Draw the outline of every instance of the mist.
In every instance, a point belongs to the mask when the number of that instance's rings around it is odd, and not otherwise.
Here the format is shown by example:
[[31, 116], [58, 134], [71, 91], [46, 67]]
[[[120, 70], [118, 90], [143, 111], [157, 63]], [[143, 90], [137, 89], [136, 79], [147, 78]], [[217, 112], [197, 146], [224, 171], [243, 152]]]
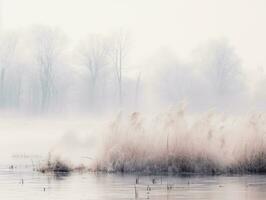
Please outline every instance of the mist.
[[[36, 25], [24, 30], [15, 30], [1, 33], [0, 40], [0, 105], [3, 136], [2, 152], [9, 151], [8, 155], [2, 154], [8, 160], [24, 155], [39, 156], [36, 163], [42, 163], [48, 155], [66, 160], [75, 166], [84, 165], [94, 170], [104, 170], [113, 171], [121, 169], [120, 163], [126, 163], [123, 170], [134, 171], [147, 169], [147, 165], [153, 168], [153, 162], [158, 163], [165, 163], [164, 157], [166, 146], [165, 142], [157, 145], [156, 141], [164, 141], [169, 137], [177, 137], [177, 142], [182, 138], [192, 142], [197, 138], [202, 140], [202, 144], [197, 145], [191, 149], [176, 149], [179, 144], [168, 144], [167, 148], [173, 148], [173, 159], [182, 154], [191, 160], [190, 167], [197, 171], [208, 170], [204, 168], [200, 169], [193, 167], [193, 159], [204, 159], [195, 152], [203, 152], [213, 163], [215, 169], [224, 170], [224, 166], [238, 165], [230, 160], [241, 160], [243, 149], [238, 149], [239, 141], [242, 137], [254, 137], [258, 142], [263, 135], [263, 130], [258, 130], [258, 137], [251, 131], [246, 130], [248, 135], [244, 136], [243, 129], [249, 119], [263, 111], [265, 96], [263, 90], [265, 78], [259, 68], [260, 78], [255, 84], [250, 82], [240, 57], [228, 39], [222, 38], [207, 40], [193, 49], [187, 58], [182, 58], [170, 47], [159, 47], [154, 54], [132, 64], [132, 60], [138, 60], [130, 53], [134, 36], [128, 31], [120, 29], [106, 34], [88, 34], [83, 38], [78, 38], [75, 42], [70, 40], [67, 34], [60, 29], [52, 26]], [[231, 121], [241, 121], [236, 125], [231, 125], [220, 117], [214, 117], [212, 124], [205, 122], [206, 114], [211, 112], [215, 116], [223, 116]], [[206, 150], [201, 149], [201, 145], [217, 145], [221, 148]], [[223, 151], [229, 152], [228, 157], [223, 158], [208, 151], [213, 151], [219, 154]], [[149, 151], [140, 148], [136, 153], [134, 145], [150, 146]], [[145, 163], [142, 159], [144, 155], [148, 156], [151, 164]], [[233, 143], [227, 143], [228, 138], [233, 134], [235, 138]], [[179, 116], [180, 111], [175, 111], [184, 108], [185, 116]], [[226, 127], [226, 133], [213, 127]], [[197, 130], [194, 126], [202, 126], [202, 131]], [[111, 148], [107, 141], [115, 141]], [[124, 157], [131, 158], [135, 160], [128, 162]], [[255, 120], [258, 126], [262, 126], [261, 122]], [[172, 133], [166, 133], [165, 126]], [[125, 151], [123, 155], [119, 155], [119, 151]], [[3, 144], [10, 143], [8, 148]], [[154, 140], [151, 146], [149, 140]], [[165, 168], [162, 164], [161, 171]], [[265, 148], [263, 144], [260, 150]]]
[[[255, 22], [264, 19], [244, 15], [249, 7], [246, 1], [237, 16], [250, 23], [250, 35], [238, 18], [233, 18], [238, 2], [213, 3], [206, 1], [200, 4], [195, 2], [169, 1], [167, 5], [159, 0], [151, 4], [138, 1], [134, 3], [117, 1], [110, 3], [103, 0], [97, 3], [92, 1], [78, 3], [58, 1], [37, 4], [28, 0], [34, 8], [23, 14], [16, 4], [26, 11], [25, 5], [13, 0], [4, 3], [0, 36], [0, 117], [2, 137], [2, 155], [8, 158], [18, 155], [40, 154], [43, 160], [49, 155], [66, 159], [75, 165], [84, 164], [91, 169], [113, 171], [120, 169], [123, 164], [128, 171], [144, 169], [146, 165], [158, 164], [161, 158], [172, 151], [173, 160], [178, 159], [181, 151], [191, 161], [203, 158], [196, 153], [203, 151], [221, 172], [226, 167], [237, 165], [230, 160], [239, 160], [245, 149], [237, 147], [242, 140], [243, 146], [249, 143], [247, 138], [243, 142], [241, 137], [254, 137], [256, 141], [264, 137], [263, 129], [250, 128], [250, 120], [258, 126], [263, 127], [266, 95], [264, 89], [266, 78], [264, 70], [263, 37], [258, 33], [260, 28]], [[157, 142], [168, 140], [168, 135], [173, 135], [174, 140], [189, 140], [188, 145], [199, 139], [203, 142], [190, 149], [178, 149], [179, 142], [168, 144]], [[256, 2], [250, 11], [252, 13], [260, 12], [261, 3]], [[140, 157], [131, 154], [137, 144], [143, 144], [143, 149], [136, 152]], [[221, 158], [218, 154], [226, 151], [232, 153], [225, 158]], [[134, 163], [127, 165], [128, 160], [123, 157], [135, 158]], [[143, 154], [150, 158], [150, 163], [142, 161]], [[116, 149], [124, 150], [129, 154], [119, 155]], [[231, 136], [236, 137], [232, 143], [227, 142]], [[202, 24], [195, 24], [195, 15]], [[210, 150], [203, 150], [206, 145], [211, 145]], [[235, 37], [239, 32], [243, 32], [240, 37]], [[216, 127], [225, 127], [225, 132]], [[150, 146], [150, 151], [146, 151], [145, 146]], [[18, 15], [9, 16], [16, 11]], [[115, 143], [110, 146], [109, 139]], [[221, 140], [226, 147], [216, 148], [222, 146]], [[229, 16], [223, 16], [226, 10]], [[39, 13], [46, 17], [39, 18]], [[264, 152], [262, 143], [260, 151]], [[203, 126], [200, 130], [194, 127]]]
[[158, 48], [154, 55], [133, 65], [134, 55], [130, 55], [130, 46], [133, 40], [131, 35], [126, 31], [119, 30], [105, 35], [95, 34], [89, 34], [84, 38], [77, 39], [77, 42], [69, 42], [66, 34], [60, 29], [47, 26], [35, 26], [25, 31], [14, 31], [1, 34], [1, 49], [0, 53], [1, 71], [1, 110], [4, 112], [26, 114], [24, 115], [65, 114], [79, 113], [86, 114], [95, 114], [102, 115], [121, 111], [164, 110], [170, 105], [177, 105], [184, 101], [193, 112], [204, 111], [215, 109], [225, 112], [240, 113], [263, 108], [263, 93], [261, 89], [265, 79], [259, 68], [256, 73], [260, 74], [260, 79], [254, 84], [242, 65], [242, 61], [228, 39], [220, 39], [208, 40], [193, 50], [187, 59], [181, 59], [176, 52], [169, 47]]
[[266, 29], [264, 25], [266, 3], [261, 0], [250, 1], [246, 0], [133, 0], [67, 0], [0, 0], [0, 199], [117, 199], [254, 199], [259, 200], [265, 198], [266, 158], [266, 72], [265, 41]]

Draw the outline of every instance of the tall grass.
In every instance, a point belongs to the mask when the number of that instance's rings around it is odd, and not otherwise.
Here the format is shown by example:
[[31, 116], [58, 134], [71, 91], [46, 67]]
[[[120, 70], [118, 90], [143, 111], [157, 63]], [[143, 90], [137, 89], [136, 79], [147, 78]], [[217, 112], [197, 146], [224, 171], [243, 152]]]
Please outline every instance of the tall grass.
[[52, 172], [57, 174], [62, 173], [68, 174], [69, 173], [72, 171], [73, 171], [73, 167], [69, 164], [69, 162], [61, 160], [59, 157], [52, 157], [50, 153], [49, 153], [48, 157], [47, 162], [43, 163], [38, 170], [39, 171], [43, 173], [47, 173]]
[[94, 170], [113, 172], [132, 172], [155, 173], [201, 173], [208, 174], [231, 173], [262, 173], [266, 172], [266, 150], [265, 135], [266, 127], [265, 114], [257, 114], [238, 117], [231, 117], [220, 113], [210, 112], [199, 115], [192, 115], [186, 112], [184, 108], [179, 109], [159, 114], [152, 117], [135, 112], [128, 116], [118, 115], [107, 130], [107, 136], [104, 141], [102, 146], [100, 155], [93, 165]]

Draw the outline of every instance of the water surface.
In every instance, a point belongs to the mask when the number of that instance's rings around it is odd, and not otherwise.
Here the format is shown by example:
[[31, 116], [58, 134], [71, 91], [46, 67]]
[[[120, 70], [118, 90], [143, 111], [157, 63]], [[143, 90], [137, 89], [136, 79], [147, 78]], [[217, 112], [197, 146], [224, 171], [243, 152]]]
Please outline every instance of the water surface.
[[11, 200], [43, 200], [84, 200], [123, 199], [211, 199], [222, 199], [220, 200], [230, 199], [234, 200], [239, 199], [246, 199], [259, 200], [265, 199], [266, 195], [266, 175], [231, 176], [188, 176], [184, 177], [178, 176], [167, 177], [153, 176], [140, 176], [138, 184], [136, 186], [136, 175], [95, 174], [89, 173], [75, 173], [65, 176], [60, 176], [43, 174], [27, 169], [10, 169], [2, 167], [0, 171], [0, 199]]

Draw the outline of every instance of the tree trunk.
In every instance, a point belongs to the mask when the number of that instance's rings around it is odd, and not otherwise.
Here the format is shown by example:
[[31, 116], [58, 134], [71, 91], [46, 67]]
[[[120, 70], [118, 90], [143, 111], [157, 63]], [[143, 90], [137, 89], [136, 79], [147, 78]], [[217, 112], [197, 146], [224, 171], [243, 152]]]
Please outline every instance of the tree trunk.
[[5, 74], [5, 68], [2, 68], [1, 71], [0, 87], [0, 102], [1, 106], [4, 106], [4, 88]]

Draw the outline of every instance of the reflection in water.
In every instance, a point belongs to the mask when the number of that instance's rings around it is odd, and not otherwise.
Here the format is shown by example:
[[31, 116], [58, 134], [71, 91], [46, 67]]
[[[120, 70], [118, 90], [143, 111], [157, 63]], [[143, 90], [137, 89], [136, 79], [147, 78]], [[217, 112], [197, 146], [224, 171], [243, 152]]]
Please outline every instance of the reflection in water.
[[234, 176], [175, 176], [171, 177], [149, 176], [140, 176], [137, 185], [136, 180], [137, 176], [131, 175], [97, 174], [86, 173], [58, 174], [54, 175], [50, 174], [42, 174], [37, 172], [33, 172], [29, 170], [11, 169], [0, 169], [0, 199], [11, 200], [23, 199], [32, 200], [52, 199], [63, 200], [67, 200], [80, 199], [84, 200], [97, 199], [147, 199], [197, 199], [249, 199], [256, 200], [265, 199], [266, 193], [266, 175]]

